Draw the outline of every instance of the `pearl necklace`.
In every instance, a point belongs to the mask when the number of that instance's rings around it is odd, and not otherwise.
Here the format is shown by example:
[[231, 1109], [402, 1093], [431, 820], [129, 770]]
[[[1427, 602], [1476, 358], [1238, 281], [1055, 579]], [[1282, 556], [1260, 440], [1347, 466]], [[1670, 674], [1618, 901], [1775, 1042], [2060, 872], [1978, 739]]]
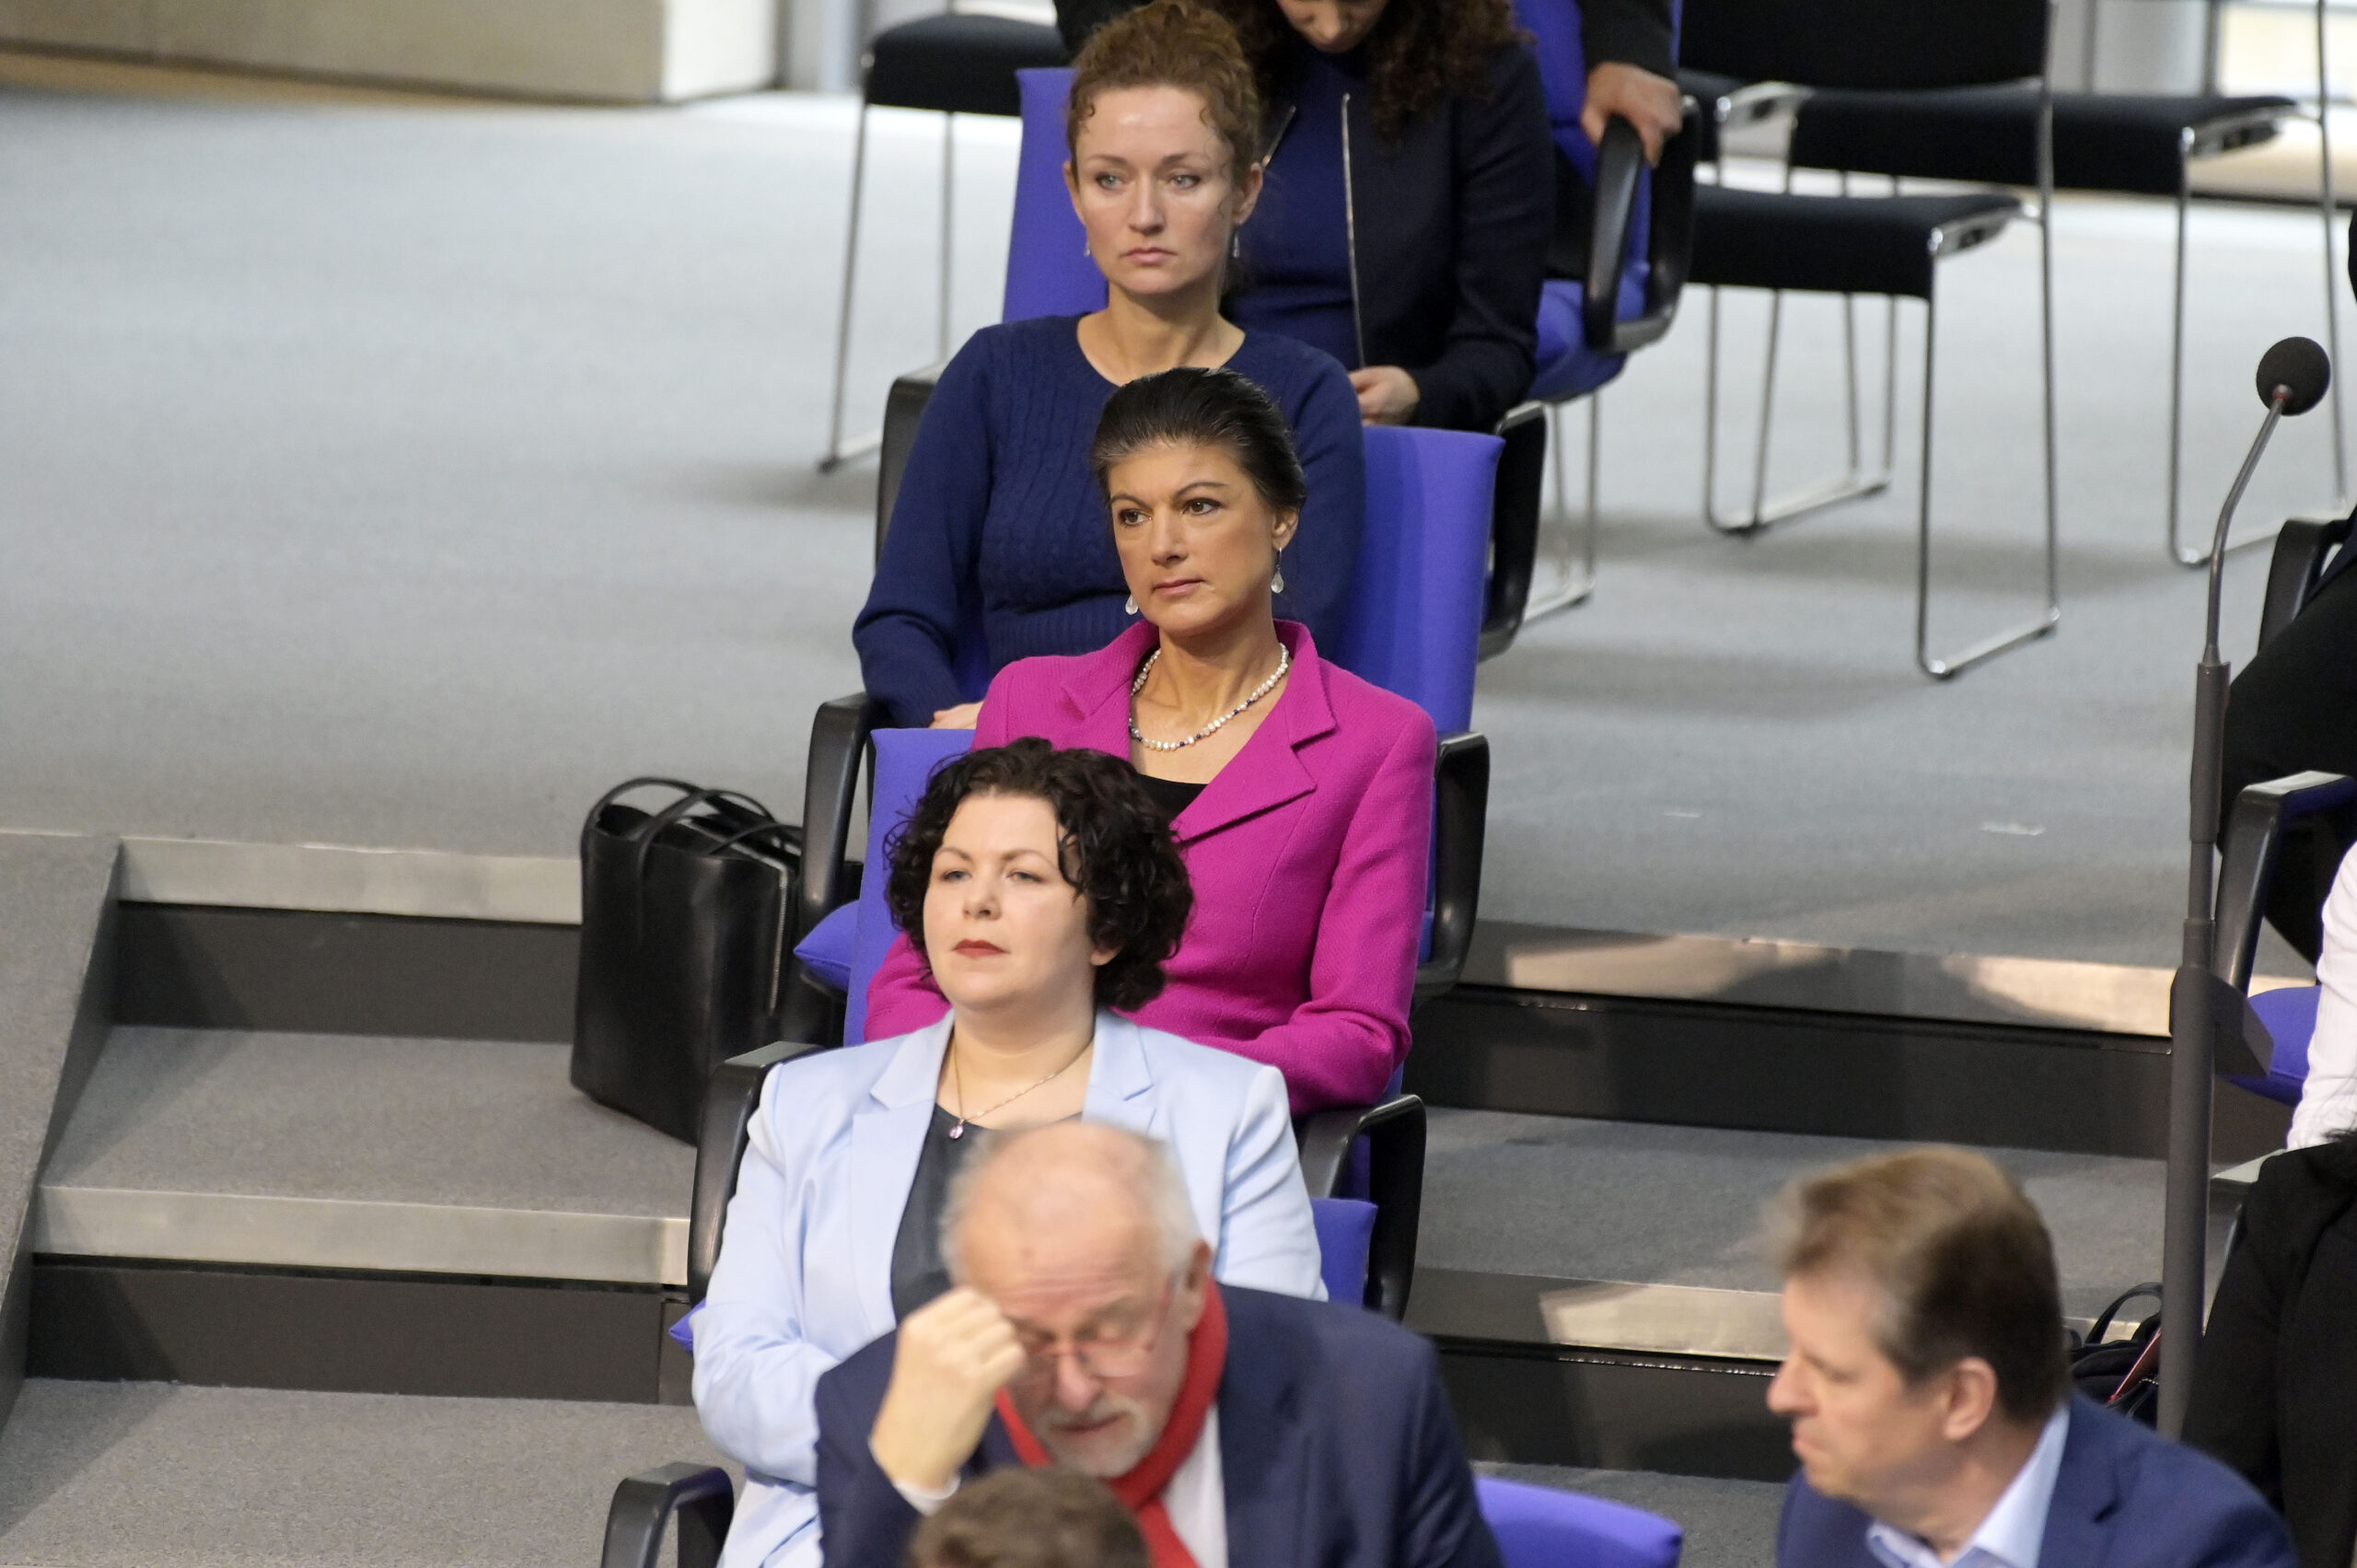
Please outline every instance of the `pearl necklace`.
[[1132, 682], [1129, 728], [1133, 739], [1149, 749], [1167, 752], [1178, 750], [1201, 742], [1248, 710], [1283, 680], [1290, 668], [1291, 650], [1281, 644], [1281, 661], [1273, 673], [1235, 707], [1187, 738], [1172, 741], [1157, 741], [1145, 737], [1136, 720], [1136, 700], [1159, 658], [1159, 646], [1144, 661]]

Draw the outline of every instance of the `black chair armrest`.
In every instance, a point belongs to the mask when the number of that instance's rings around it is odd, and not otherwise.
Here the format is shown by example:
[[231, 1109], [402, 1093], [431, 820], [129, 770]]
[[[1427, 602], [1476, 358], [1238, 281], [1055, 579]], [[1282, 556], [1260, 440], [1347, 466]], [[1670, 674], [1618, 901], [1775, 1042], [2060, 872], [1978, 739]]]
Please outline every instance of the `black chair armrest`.
[[[873, 733], [887, 718], [882, 703], [860, 691], [822, 704], [814, 717], [808, 751], [804, 798], [804, 846], [791, 941], [797, 945], [830, 913], [858, 895], [860, 866], [847, 858], [860, 772]], [[798, 958], [792, 958], [782, 984], [776, 1027], [783, 1039], [815, 1044], [831, 1044], [838, 1038], [841, 995], [812, 974]]]
[[2247, 991], [2268, 894], [2283, 843], [2284, 830], [2297, 820], [2357, 804], [2357, 778], [2312, 771], [2246, 787], [2235, 802], [2223, 843], [2217, 891], [2212, 965], [2213, 974], [2238, 993]]
[[708, 1081], [700, 1127], [691, 1210], [687, 1272], [690, 1304], [702, 1303], [720, 1251], [727, 1205], [735, 1191], [738, 1168], [748, 1142], [749, 1122], [757, 1108], [763, 1080], [773, 1065], [822, 1047], [813, 1044], [783, 1040], [722, 1062]]
[[625, 1479], [617, 1486], [610, 1501], [600, 1568], [664, 1568], [664, 1536], [673, 1516], [679, 1517], [679, 1568], [714, 1568], [733, 1516], [734, 1489], [727, 1470], [677, 1461]]
[[923, 412], [946, 365], [938, 364], [899, 377], [888, 395], [880, 444], [875, 529], [875, 552], [879, 559], [899, 491]]
[[2333, 548], [2346, 546], [2351, 531], [2352, 518], [2324, 520], [2293, 518], [2282, 523], [2272, 550], [2257, 646], [2263, 649], [2305, 607]]
[[1369, 1144], [1369, 1195], [1377, 1211], [1370, 1243], [1365, 1306], [1398, 1322], [1403, 1318], [1412, 1283], [1420, 1219], [1427, 1129], [1427, 1109], [1419, 1097], [1402, 1094], [1374, 1107], [1340, 1108], [1314, 1113], [1295, 1122], [1305, 1179], [1313, 1196], [1332, 1197], [1343, 1179], [1351, 1147], [1360, 1136]]
[[1505, 443], [1499, 458], [1493, 491], [1489, 576], [1478, 657], [1485, 661], [1510, 648], [1523, 622], [1534, 573], [1542, 507], [1549, 433], [1546, 405], [1528, 401], [1509, 411], [1494, 431]]
[[1491, 768], [1489, 744], [1484, 734], [1467, 732], [1442, 738], [1436, 760], [1433, 925], [1430, 957], [1419, 967], [1414, 997], [1418, 1005], [1454, 988], [1461, 975], [1471, 947], [1480, 898]]
[[[1648, 170], [1638, 132], [1629, 122], [1616, 115], [1608, 123], [1599, 151], [1583, 308], [1583, 336], [1589, 348], [1600, 353], [1627, 354], [1660, 339], [1669, 330], [1690, 263], [1695, 203], [1693, 192], [1698, 150], [1702, 141], [1701, 110], [1689, 97], [1684, 100], [1680, 130], [1665, 144], [1660, 163]], [[1619, 319], [1619, 301], [1628, 257], [1628, 234], [1635, 215], [1638, 191], [1650, 174], [1653, 196], [1647, 247], [1648, 267], [1643, 314], [1631, 320]]]
[[1647, 168], [1641, 135], [1630, 122], [1617, 114], [1609, 119], [1598, 147], [1597, 172], [1594, 187], [1589, 253], [1584, 276], [1583, 334], [1588, 348], [1602, 353], [1614, 352], [1618, 331], [1618, 303], [1627, 258], [1629, 231], [1634, 218], [1637, 195]]

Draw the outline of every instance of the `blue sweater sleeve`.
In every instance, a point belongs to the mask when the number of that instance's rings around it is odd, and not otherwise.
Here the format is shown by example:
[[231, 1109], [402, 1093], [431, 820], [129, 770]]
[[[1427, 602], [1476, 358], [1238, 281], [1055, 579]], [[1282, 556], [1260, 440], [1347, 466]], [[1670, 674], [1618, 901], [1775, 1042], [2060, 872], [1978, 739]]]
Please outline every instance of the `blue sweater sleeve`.
[[927, 404], [906, 466], [868, 598], [853, 629], [865, 691], [887, 704], [896, 726], [917, 727], [929, 724], [935, 712], [968, 701], [958, 679], [958, 644], [980, 632], [979, 551], [993, 477], [988, 423], [991, 333], [971, 338], [945, 369]]
[[1340, 648], [1364, 509], [1365, 463], [1358, 401], [1341, 366], [1323, 354], [1311, 355], [1317, 366], [1287, 410], [1307, 483], [1307, 498], [1294, 543], [1285, 551], [1282, 564], [1287, 588], [1274, 603], [1277, 616], [1305, 623], [1320, 648]]

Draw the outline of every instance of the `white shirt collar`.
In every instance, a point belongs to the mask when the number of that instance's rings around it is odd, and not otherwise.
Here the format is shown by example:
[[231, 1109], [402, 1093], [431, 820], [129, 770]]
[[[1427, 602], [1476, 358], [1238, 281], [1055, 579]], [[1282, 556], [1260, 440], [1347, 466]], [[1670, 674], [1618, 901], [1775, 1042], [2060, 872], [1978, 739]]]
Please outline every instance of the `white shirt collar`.
[[1889, 1568], [2038, 1568], [2047, 1523], [2067, 1440], [2071, 1407], [2067, 1400], [2049, 1417], [2032, 1453], [1953, 1563], [1944, 1563], [1935, 1551], [1919, 1538], [1878, 1520], [1869, 1526], [1866, 1540], [1877, 1558]]

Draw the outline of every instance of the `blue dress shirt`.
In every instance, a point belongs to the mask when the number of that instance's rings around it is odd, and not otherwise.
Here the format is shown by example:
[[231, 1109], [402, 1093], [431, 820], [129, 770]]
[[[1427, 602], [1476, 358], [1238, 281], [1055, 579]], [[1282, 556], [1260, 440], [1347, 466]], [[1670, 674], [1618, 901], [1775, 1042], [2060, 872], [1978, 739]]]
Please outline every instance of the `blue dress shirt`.
[[2049, 1417], [2030, 1456], [1953, 1563], [1944, 1562], [1927, 1541], [1877, 1520], [1867, 1530], [1868, 1544], [1887, 1568], [2039, 1568], [2040, 1552], [2068, 1434], [2071, 1407], [2065, 1402]]

